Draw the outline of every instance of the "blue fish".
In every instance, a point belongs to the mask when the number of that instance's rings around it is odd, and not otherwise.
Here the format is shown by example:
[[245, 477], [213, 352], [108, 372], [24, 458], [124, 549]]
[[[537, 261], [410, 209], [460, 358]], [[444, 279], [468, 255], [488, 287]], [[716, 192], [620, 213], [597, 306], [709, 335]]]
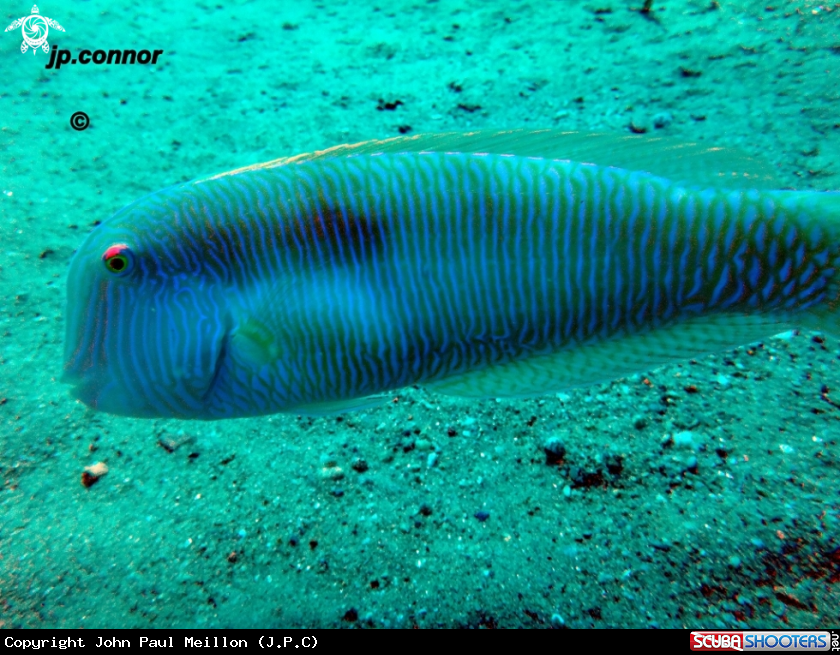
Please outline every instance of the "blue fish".
[[528, 397], [613, 378], [764, 338], [798, 325], [838, 333], [840, 193], [781, 191], [770, 167], [735, 151], [655, 138], [565, 133], [549, 129], [431, 134], [364, 142], [273, 161], [170, 187], [132, 203], [94, 229], [74, 255], [68, 275], [64, 375], [76, 398], [95, 409], [124, 416], [216, 419], [286, 412], [320, 414], [374, 406], [390, 391], [415, 384], [460, 397]]

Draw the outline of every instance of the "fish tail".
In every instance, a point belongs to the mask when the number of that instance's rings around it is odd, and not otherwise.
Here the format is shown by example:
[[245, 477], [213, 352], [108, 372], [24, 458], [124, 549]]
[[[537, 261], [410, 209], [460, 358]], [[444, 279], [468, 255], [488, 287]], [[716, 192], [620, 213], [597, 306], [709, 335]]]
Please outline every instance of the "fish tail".
[[822, 302], [805, 309], [798, 323], [807, 328], [824, 332], [834, 337], [840, 338], [840, 191], [833, 192], [789, 192], [794, 198], [797, 210], [796, 215], [799, 226], [806, 234], [810, 234], [812, 246], [816, 246], [808, 256], [818, 264], [825, 289]]

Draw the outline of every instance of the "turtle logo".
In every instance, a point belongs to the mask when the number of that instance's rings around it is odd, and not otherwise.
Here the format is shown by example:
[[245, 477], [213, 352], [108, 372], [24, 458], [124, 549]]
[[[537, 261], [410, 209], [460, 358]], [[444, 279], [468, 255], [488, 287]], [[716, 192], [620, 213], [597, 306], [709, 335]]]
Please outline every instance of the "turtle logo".
[[56, 20], [40, 15], [37, 5], [34, 5], [31, 14], [23, 17], [16, 20], [4, 30], [7, 32], [21, 26], [23, 41], [21, 45], [21, 52], [24, 53], [31, 47], [34, 55], [37, 51], [38, 47], [41, 47], [45, 53], [49, 51], [49, 45], [47, 41], [47, 37], [50, 26], [60, 31], [65, 31]]

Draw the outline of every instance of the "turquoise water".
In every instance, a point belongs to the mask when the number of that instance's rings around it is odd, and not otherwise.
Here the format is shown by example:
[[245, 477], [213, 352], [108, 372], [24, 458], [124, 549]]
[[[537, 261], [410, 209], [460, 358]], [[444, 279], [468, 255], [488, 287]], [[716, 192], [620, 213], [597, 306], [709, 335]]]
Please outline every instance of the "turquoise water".
[[[840, 190], [840, 6], [813, 2], [654, 2], [650, 14], [633, 10], [639, 3], [610, 0], [595, 3], [433, 2], [342, 5], [324, 2], [122, 6], [101, 2], [49, 2], [38, 9], [65, 29], [50, 28], [47, 42], [80, 57], [82, 50], [163, 50], [155, 65], [69, 64], [46, 70], [49, 54], [22, 52], [20, 27], [0, 39], [0, 142], [4, 151], [0, 189], [0, 625], [7, 627], [307, 626], [312, 627], [822, 627], [837, 623], [840, 605], [838, 348], [836, 338], [802, 330], [736, 350], [602, 384], [526, 401], [459, 401], [414, 388], [399, 392], [384, 408], [325, 418], [287, 416], [205, 423], [128, 419], [94, 413], [75, 401], [60, 382], [67, 263], [94, 223], [148, 192], [203, 175], [340, 143], [412, 133], [473, 128], [543, 127], [621, 133], [632, 129], [737, 148], [770, 161], [787, 187]], [[5, 6], [6, 25], [31, 13], [31, 4]], [[82, 472], [99, 462], [109, 473], [84, 487]], [[70, 116], [82, 110], [90, 117], [88, 130], [72, 130]]]

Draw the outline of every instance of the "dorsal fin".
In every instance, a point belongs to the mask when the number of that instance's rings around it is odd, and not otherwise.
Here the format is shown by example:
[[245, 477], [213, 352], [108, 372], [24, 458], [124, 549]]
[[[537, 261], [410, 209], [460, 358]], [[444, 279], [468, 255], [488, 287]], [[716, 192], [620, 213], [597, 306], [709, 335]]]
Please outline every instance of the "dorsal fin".
[[686, 185], [743, 187], [765, 189], [777, 189], [781, 186], [770, 165], [737, 149], [710, 146], [702, 143], [678, 141], [667, 137], [620, 134], [573, 132], [551, 129], [530, 130], [515, 129], [511, 130], [485, 130], [462, 132], [428, 133], [339, 145], [327, 149], [296, 155], [238, 169], [207, 178], [212, 179], [259, 169], [268, 169], [299, 163], [359, 155], [429, 152], [458, 152], [524, 156], [577, 161], [632, 170], [644, 171]]

